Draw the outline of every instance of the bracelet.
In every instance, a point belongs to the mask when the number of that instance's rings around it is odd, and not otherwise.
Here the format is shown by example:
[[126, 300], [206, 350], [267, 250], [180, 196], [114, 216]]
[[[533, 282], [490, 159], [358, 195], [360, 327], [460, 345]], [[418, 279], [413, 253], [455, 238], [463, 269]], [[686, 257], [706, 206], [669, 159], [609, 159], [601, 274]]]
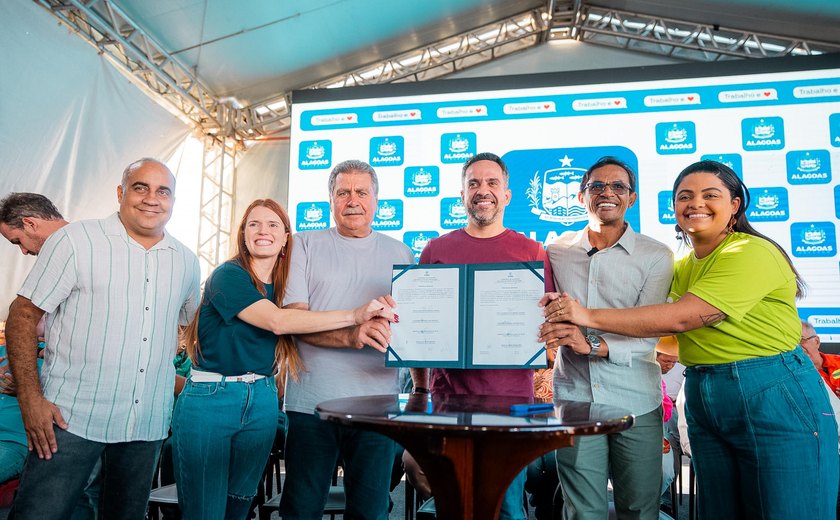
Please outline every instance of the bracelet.
[[415, 387], [413, 391], [413, 393], [424, 394], [430, 394], [430, 390], [428, 388], [422, 387]]

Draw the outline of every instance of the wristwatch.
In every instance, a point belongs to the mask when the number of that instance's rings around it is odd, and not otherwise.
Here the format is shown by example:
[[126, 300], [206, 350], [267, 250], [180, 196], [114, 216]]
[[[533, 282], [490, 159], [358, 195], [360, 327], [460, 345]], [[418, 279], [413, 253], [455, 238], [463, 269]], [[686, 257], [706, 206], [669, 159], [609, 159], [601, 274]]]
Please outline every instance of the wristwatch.
[[601, 341], [598, 336], [593, 334], [586, 335], [586, 342], [590, 345], [591, 349], [590, 353], [587, 355], [590, 357], [597, 357], [601, 346]]

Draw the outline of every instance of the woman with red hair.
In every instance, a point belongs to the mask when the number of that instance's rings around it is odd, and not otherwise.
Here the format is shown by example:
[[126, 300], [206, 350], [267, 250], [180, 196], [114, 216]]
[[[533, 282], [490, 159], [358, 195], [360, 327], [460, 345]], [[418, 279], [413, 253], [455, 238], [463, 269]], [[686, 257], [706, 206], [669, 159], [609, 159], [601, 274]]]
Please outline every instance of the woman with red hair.
[[173, 416], [174, 460], [179, 502], [185, 520], [242, 519], [247, 517], [276, 432], [278, 408], [276, 383], [273, 375], [278, 371], [296, 379], [304, 367], [289, 334], [318, 332], [356, 325], [375, 317], [393, 319], [392, 309], [395, 305], [390, 296], [385, 296], [352, 310], [317, 312], [281, 308], [289, 271], [288, 259], [292, 247], [289, 218], [281, 205], [270, 199], [258, 199], [248, 207], [238, 229], [235, 256], [215, 269], [207, 280], [198, 313], [185, 332], [187, 351], [193, 363], [192, 373], [179, 398]]

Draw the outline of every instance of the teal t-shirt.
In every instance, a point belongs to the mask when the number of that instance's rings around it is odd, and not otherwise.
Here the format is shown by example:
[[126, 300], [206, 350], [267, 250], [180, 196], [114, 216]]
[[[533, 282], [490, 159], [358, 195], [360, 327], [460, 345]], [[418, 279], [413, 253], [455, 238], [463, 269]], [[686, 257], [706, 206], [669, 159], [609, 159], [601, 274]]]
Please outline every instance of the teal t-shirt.
[[[0, 393], [0, 442], [11, 442], [26, 446], [27, 442], [24, 426], [18, 401], [16, 397]], [[8, 360], [4, 360], [0, 365], [0, 374], [8, 370]], [[5, 345], [0, 344], [0, 357], [7, 356]], [[39, 357], [37, 363], [39, 371], [44, 360]], [[38, 347], [43, 349], [44, 345], [41, 341]]]
[[753, 358], [774, 355], [796, 348], [800, 335], [801, 327], [795, 303], [796, 293], [795, 275], [781, 252], [769, 240], [736, 231], [730, 234], [713, 252], [701, 259], [696, 258], [693, 252], [676, 263], [670, 297], [675, 302], [688, 291], [725, 313], [727, 318], [716, 324], [678, 334], [680, 362], [687, 366], [702, 364], [722, 364]]
[[271, 332], [246, 323], [237, 317], [240, 312], [262, 298], [273, 302], [274, 290], [272, 283], [264, 285], [268, 295], [264, 296], [255, 288], [247, 271], [235, 262], [228, 261], [217, 268], [205, 283], [204, 296], [199, 313], [198, 337], [201, 351], [194, 369], [232, 376], [251, 372], [264, 375], [274, 374], [275, 348], [279, 336]]

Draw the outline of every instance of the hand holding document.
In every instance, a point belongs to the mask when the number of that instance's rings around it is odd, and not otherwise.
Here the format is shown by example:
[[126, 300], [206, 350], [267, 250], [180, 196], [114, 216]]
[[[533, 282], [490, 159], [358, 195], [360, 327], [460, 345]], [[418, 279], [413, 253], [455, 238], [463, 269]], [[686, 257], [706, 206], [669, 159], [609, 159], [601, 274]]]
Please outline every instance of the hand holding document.
[[543, 266], [541, 262], [515, 262], [495, 264], [460, 265], [434, 264], [430, 265], [394, 266], [392, 294], [399, 304], [400, 322], [392, 325], [392, 338], [386, 359], [386, 366], [444, 367], [453, 368], [537, 368], [546, 366], [544, 345], [537, 341], [539, 326], [544, 319], [538, 303], [544, 292]]

